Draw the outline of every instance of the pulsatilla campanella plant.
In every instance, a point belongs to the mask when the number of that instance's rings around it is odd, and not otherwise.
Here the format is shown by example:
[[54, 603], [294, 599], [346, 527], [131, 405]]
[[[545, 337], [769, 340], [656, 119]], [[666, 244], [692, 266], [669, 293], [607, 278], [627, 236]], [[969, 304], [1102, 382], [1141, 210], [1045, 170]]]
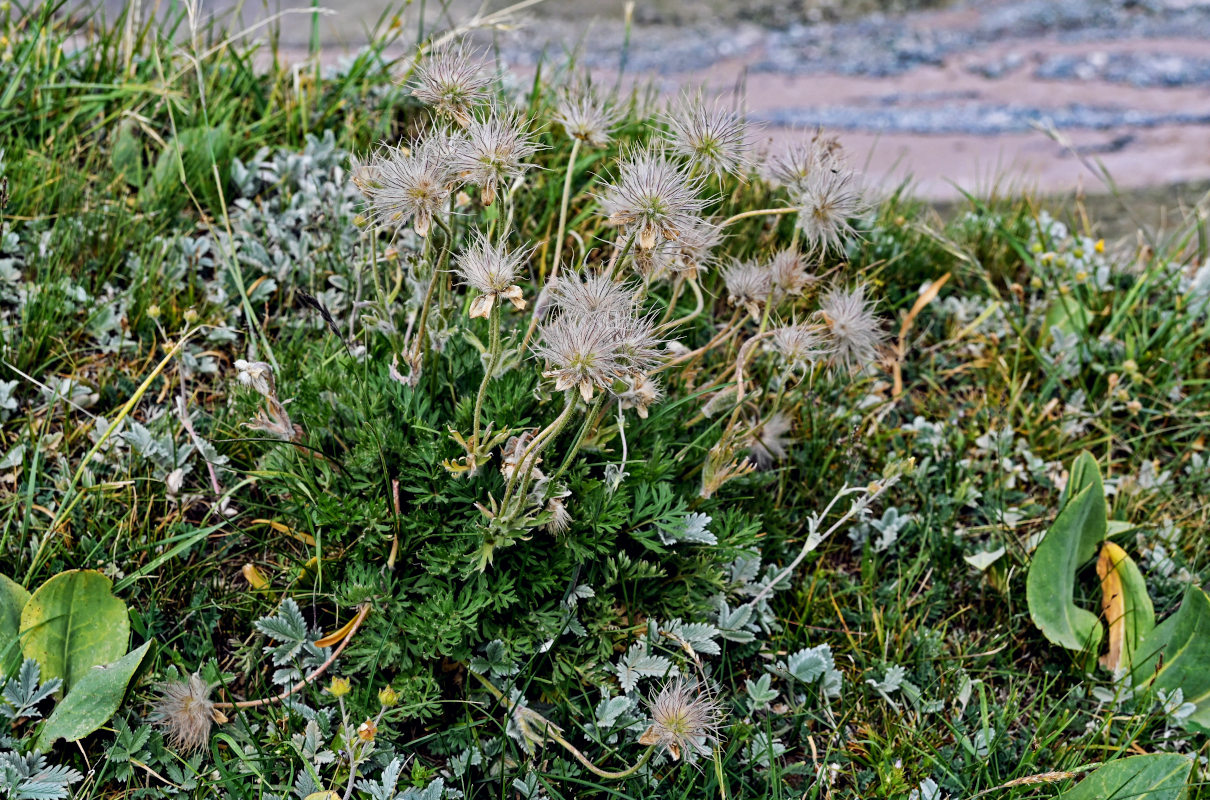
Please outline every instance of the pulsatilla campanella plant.
[[[536, 529], [563, 530], [576, 515], [565, 476], [577, 457], [609, 427], [624, 436], [626, 411], [645, 419], [665, 397], [701, 399], [702, 415], [721, 419], [720, 434], [700, 470], [700, 496], [709, 497], [731, 478], [775, 464], [793, 436], [792, 405], [813, 382], [860, 371], [877, 358], [882, 331], [866, 286], [835, 278], [826, 286], [818, 276], [831, 270], [864, 207], [837, 142], [818, 136], [765, 164], [764, 195], [777, 199], [771, 207], [744, 208], [744, 188], [759, 180], [745, 117], [720, 102], [684, 93], [651, 123], [628, 126], [624, 142], [615, 138], [625, 114], [618, 100], [603, 96], [588, 83], [568, 86], [549, 104], [532, 104], [523, 112], [494, 92], [474, 53], [459, 45], [430, 53], [417, 66], [413, 96], [430, 105], [431, 113], [408, 143], [383, 146], [353, 168], [353, 179], [364, 194], [368, 235], [410, 258], [408, 284], [415, 288], [403, 334], [390, 320], [394, 296], [375, 273], [375, 320], [391, 341], [393, 364], [406, 363], [409, 373], [391, 372], [411, 386], [440, 359], [448, 337], [477, 317], [487, 320], [481, 374], [468, 427], [448, 431], [464, 452], [445, 467], [473, 480], [494, 460], [504, 483], [475, 500], [482, 516], [479, 568], [483, 570], [499, 550]], [[535, 180], [532, 159], [546, 147], [571, 147], [562, 171], [562, 196], [553, 239], [537, 240], [518, 217]], [[542, 397], [537, 425], [491, 416], [484, 409], [502, 371], [531, 369], [533, 389]], [[745, 242], [743, 257], [726, 253], [729, 238], [754, 220], [763, 226], [755, 249]], [[765, 351], [781, 365], [776, 374], [749, 381], [746, 370]], [[787, 238], [775, 222], [789, 213], [797, 218]], [[739, 190], [726, 202], [719, 189], [735, 179]], [[574, 218], [569, 214], [573, 200], [583, 207]]]

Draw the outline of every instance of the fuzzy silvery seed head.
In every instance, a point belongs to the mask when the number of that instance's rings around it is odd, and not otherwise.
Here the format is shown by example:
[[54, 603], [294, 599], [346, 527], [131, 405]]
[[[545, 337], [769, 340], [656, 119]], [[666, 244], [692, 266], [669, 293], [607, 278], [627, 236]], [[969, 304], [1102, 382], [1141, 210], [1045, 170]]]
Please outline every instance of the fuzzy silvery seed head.
[[767, 266], [756, 262], [733, 260], [722, 272], [728, 295], [728, 300], [733, 305], [743, 307], [755, 316], [759, 316], [759, 310], [768, 300], [773, 290], [772, 275]]
[[784, 413], [778, 412], [766, 420], [757, 423], [747, 436], [746, 441], [748, 458], [761, 469], [767, 469], [785, 457], [790, 439], [789, 435], [792, 425], [790, 419]]
[[434, 215], [440, 213], [452, 190], [453, 175], [450, 170], [450, 141], [447, 137], [434, 136], [423, 140], [414, 140], [410, 148], [384, 146], [374, 153], [371, 161], [362, 167], [355, 181], [368, 202], [370, 216], [376, 225], [398, 229], [413, 219], [416, 233], [426, 237]]
[[598, 97], [591, 87], [583, 86], [562, 92], [556, 103], [553, 116], [553, 121], [563, 127], [568, 136], [595, 147], [604, 147], [609, 143], [612, 131], [620, 117], [620, 113], [604, 99]]
[[566, 507], [565, 500], [572, 493], [565, 487], [560, 485], [553, 490], [553, 492], [547, 501], [546, 511], [551, 514], [551, 519], [543, 526], [548, 533], [563, 533], [569, 528], [572, 521], [572, 516]]
[[634, 269], [648, 285], [667, 277], [674, 269], [678, 263], [679, 254], [675, 242], [667, 241], [660, 241], [650, 248], [632, 248], [626, 259], [626, 263]]
[[700, 218], [694, 218], [694, 224], [684, 230], [676, 243], [678, 251], [673, 270], [687, 277], [694, 278], [708, 270], [714, 265], [716, 258], [714, 251], [723, 241], [723, 232], [716, 223]]
[[480, 187], [483, 205], [491, 205], [500, 186], [518, 177], [533, 165], [527, 161], [539, 148], [532, 139], [518, 113], [493, 111], [486, 117], [472, 119], [466, 126], [465, 135], [459, 143], [452, 165], [453, 172], [466, 182]]
[[651, 249], [661, 240], [676, 240], [695, 223], [697, 213], [705, 204], [698, 194], [702, 180], [693, 178], [679, 165], [670, 160], [661, 151], [649, 148], [631, 151], [619, 162], [617, 182], [607, 186], [598, 198], [602, 209], [611, 225], [622, 228], [628, 235], [633, 235], [640, 249]]
[[794, 249], [783, 249], [774, 256], [769, 266], [774, 290], [780, 294], [790, 296], [800, 296], [803, 292], [815, 279], [807, 270], [803, 257]]
[[817, 131], [813, 138], [796, 142], [783, 151], [770, 157], [766, 166], [766, 173], [772, 182], [786, 188], [793, 194], [797, 194], [801, 191], [809, 176], [821, 169], [843, 166], [841, 148], [838, 140], [833, 137], [825, 137], [822, 133]]
[[455, 270], [464, 283], [480, 293], [471, 304], [470, 317], [487, 317], [497, 300], [508, 299], [517, 309], [523, 309], [525, 304], [520, 287], [515, 283], [521, 267], [528, 255], [528, 250], [510, 250], [503, 244], [492, 244], [487, 236], [478, 231], [471, 243], [455, 260]]
[[807, 369], [831, 354], [831, 347], [822, 327], [815, 325], [792, 325], [776, 329], [772, 334], [773, 347], [793, 369]]
[[659, 362], [660, 354], [652, 320], [631, 315], [585, 315], [562, 313], [541, 327], [541, 341], [534, 349], [535, 354], [550, 366], [543, 374], [554, 379], [558, 390], [577, 388], [586, 401], [590, 399], [596, 390], [609, 390], [614, 380], [647, 372]]
[[663, 116], [669, 128], [667, 138], [674, 150], [704, 172], [718, 176], [742, 173], [748, 164], [748, 143], [746, 139], [746, 122], [742, 115], [725, 107], [719, 100], [707, 104], [702, 96], [684, 93], [668, 109]]
[[662, 748], [676, 761], [685, 750], [707, 755], [719, 741], [723, 714], [722, 705], [712, 693], [700, 685], [680, 678], [664, 686], [656, 696], [648, 700], [648, 709], [653, 723], [639, 738], [641, 744]]
[[195, 673], [188, 680], [161, 684], [159, 688], [160, 696], [155, 703], [150, 719], [155, 724], [164, 728], [169, 744], [182, 753], [190, 753], [203, 747], [208, 743], [212, 722], [226, 722], [226, 717], [216, 709], [209, 696], [214, 687]]
[[878, 347], [885, 337], [881, 322], [873, 310], [873, 302], [867, 298], [865, 285], [858, 285], [850, 289], [834, 287], [827, 292], [821, 301], [818, 316], [827, 327], [832, 346], [832, 362], [853, 371], [877, 359]]
[[635, 288], [624, 283], [615, 282], [608, 273], [597, 274], [585, 273], [582, 279], [575, 275], [563, 275], [556, 279], [552, 287], [553, 298], [557, 308], [566, 314], [587, 316], [596, 315], [623, 316], [631, 313]]
[[806, 241], [819, 250], [840, 249], [844, 238], [854, 233], [849, 220], [861, 214], [866, 209], [857, 187], [855, 174], [842, 167], [826, 166], [809, 174], [798, 192], [796, 202], [799, 208], [797, 221]]
[[416, 84], [412, 91], [414, 97], [434, 107], [441, 113], [447, 114], [464, 127], [470, 122], [472, 109], [485, 101], [492, 79], [482, 71], [480, 54], [468, 50], [464, 43], [428, 53], [417, 65], [415, 74]]

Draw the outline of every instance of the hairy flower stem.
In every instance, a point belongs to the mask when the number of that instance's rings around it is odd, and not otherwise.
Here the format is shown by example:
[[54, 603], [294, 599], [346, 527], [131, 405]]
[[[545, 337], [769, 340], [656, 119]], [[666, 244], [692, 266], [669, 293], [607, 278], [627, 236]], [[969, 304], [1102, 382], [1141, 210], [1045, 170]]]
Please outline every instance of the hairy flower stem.
[[487, 388], [499, 364], [502, 349], [501, 338], [501, 308], [504, 301], [503, 298], [497, 298], [497, 302], [493, 303], [489, 316], [489, 357], [483, 378], [477, 394], [473, 418], [472, 436], [471, 440], [472, 446], [478, 448], [482, 408]]
[[696, 299], [696, 304], [694, 310], [688, 314], [680, 318], [662, 324], [655, 329], [655, 333], [658, 334], [674, 329], [695, 319], [701, 314], [704, 308], [704, 297], [696, 278], [688, 278], [687, 281]]
[[588, 430], [596, 420], [607, 397], [603, 391], [589, 410], [573, 443], [560, 466], [550, 479], [552, 483], [567, 470], [582, 444]]
[[423, 352], [427, 322], [434, 291], [439, 279], [446, 271], [453, 244], [453, 233], [449, 226], [438, 216], [432, 217], [439, 225], [445, 234], [437, 264], [434, 268], [430, 280], [420, 311], [414, 347], [414, 355], [418, 360]]
[[[542, 734], [546, 737], [562, 746], [586, 768], [597, 776], [610, 780], [620, 780], [631, 776], [650, 760], [654, 752], [655, 747], [649, 747], [634, 765], [622, 771], [612, 772], [599, 768], [572, 744], [562, 737], [557, 727], [536, 712], [531, 712], [532, 717], [543, 724]], [[468, 670], [493, 697], [511, 714], [514, 710], [515, 704], [489, 681], [486, 677], [472, 670]]]
[[781, 208], [761, 209], [742, 212], [726, 219], [718, 227], [724, 228], [736, 222], [746, 219], [759, 216], [767, 216], [782, 215], [798, 213], [799, 209], [794, 207], [785, 207]]
[[[555, 245], [550, 274], [544, 279], [544, 286], [550, 286], [557, 277], [561, 262], [561, 257], [565, 236], [574, 168], [581, 145], [581, 139], [574, 138], [567, 165], [564, 181]], [[539, 303], [535, 303], [535, 307], [521, 345], [522, 351], [527, 346], [537, 326], [540, 309]]]
[[[501, 506], [502, 510], [507, 508], [519, 484], [523, 484], [523, 488], [528, 488], [528, 479], [533, 466], [541, 452], [565, 427], [575, 408], [575, 389], [565, 390], [565, 405], [560, 415], [534, 438], [519, 459], [512, 477], [508, 482]], [[522, 505], [525, 495], [523, 490], [518, 496], [518, 502]]]

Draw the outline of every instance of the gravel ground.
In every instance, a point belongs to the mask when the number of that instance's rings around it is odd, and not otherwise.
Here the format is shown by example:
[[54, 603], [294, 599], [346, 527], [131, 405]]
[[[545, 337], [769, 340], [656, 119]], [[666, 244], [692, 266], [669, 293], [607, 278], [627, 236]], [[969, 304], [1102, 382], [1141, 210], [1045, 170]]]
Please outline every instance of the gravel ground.
[[[666, 94], [688, 84], [724, 94], [742, 86], [742, 102], [754, 120], [764, 124], [761, 142], [774, 147], [803, 129], [823, 126], [844, 131], [848, 148], [867, 163], [871, 180], [886, 185], [911, 177], [922, 194], [943, 198], [987, 182], [1004, 170], [1044, 191], [1061, 192], [1096, 183], [1077, 156], [1097, 156], [1125, 188], [1210, 179], [1210, 0], [961, 0], [952, 3], [911, 0], [651, 0], [637, 3], [628, 45], [621, 0], [548, 0], [523, 12], [531, 24], [481, 37], [499, 46], [505, 62], [523, 71], [574, 48], [579, 61], [611, 80], [624, 62], [627, 80], [649, 81]], [[323, 19], [324, 57], [329, 60], [365, 41], [364, 29], [382, 14], [383, 0], [329, 0], [336, 13]], [[310, 24], [306, 14], [283, 17], [282, 41], [303, 57]], [[449, 0], [449, 19], [464, 20], [480, 7], [478, 0]], [[221, 14], [238, 0], [214, 0], [204, 8]], [[402, 21], [414, 26], [419, 0], [414, 0]], [[1045, 130], [1057, 131], [1071, 146], [1060, 145]], [[104, 0], [110, 12], [123, 6], [121, 0]], [[430, 18], [440, 1], [428, 0]], [[245, 8], [245, 23], [258, 16]]]

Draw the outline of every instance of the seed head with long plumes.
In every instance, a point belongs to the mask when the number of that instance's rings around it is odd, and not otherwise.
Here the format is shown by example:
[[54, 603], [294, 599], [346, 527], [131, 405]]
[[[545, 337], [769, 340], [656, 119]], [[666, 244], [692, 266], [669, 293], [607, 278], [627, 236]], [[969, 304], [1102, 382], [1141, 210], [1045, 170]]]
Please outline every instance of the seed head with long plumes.
[[806, 288], [814, 282], [815, 277], [808, 272], [802, 255], [795, 250], [787, 248], [776, 253], [770, 263], [769, 268], [774, 289], [779, 295], [792, 296], [801, 296]]
[[805, 370], [829, 356], [833, 350], [826, 334], [826, 328], [819, 325], [798, 324], [786, 326], [773, 331], [772, 338], [773, 347], [785, 360], [791, 368]]
[[685, 157], [698, 168], [716, 176], [742, 173], [748, 164], [748, 143], [746, 139], [746, 121], [740, 113], [727, 108], [718, 100], [708, 104], [700, 93], [693, 95], [684, 92], [665, 112], [664, 120], [669, 127], [667, 138], [677, 153]]
[[568, 136], [593, 147], [604, 147], [610, 142], [612, 132], [621, 115], [617, 109], [604, 99], [599, 97], [590, 86], [585, 85], [569, 89], [561, 93], [556, 103], [553, 116], [553, 121], [563, 127]]
[[620, 162], [617, 181], [607, 186], [598, 198], [609, 224], [622, 228], [628, 235], [633, 235], [640, 249], [651, 249], [661, 240], [678, 240], [682, 233], [696, 223], [696, 215], [706, 203], [698, 195], [702, 180], [692, 178], [683, 167], [670, 160], [659, 150], [648, 148], [629, 152]]
[[370, 218], [379, 226], [397, 229], [413, 220], [417, 235], [427, 236], [434, 215], [441, 212], [452, 190], [453, 176], [449, 168], [449, 139], [435, 136], [422, 140], [414, 140], [410, 148], [385, 146], [378, 149], [367, 164], [360, 165], [354, 175], [354, 181], [368, 202]]
[[747, 435], [746, 440], [748, 458], [761, 469], [768, 469], [786, 456], [792, 425], [790, 418], [781, 412], [777, 412], [767, 419], [757, 423]]
[[856, 176], [850, 170], [837, 166], [825, 166], [809, 175], [800, 189], [796, 201], [799, 208], [798, 225], [808, 243], [819, 250], [841, 249], [845, 237], [855, 234], [849, 220], [861, 214], [866, 209], [856, 185]]
[[716, 261], [715, 249], [722, 243], [723, 237], [722, 229], [710, 220], [695, 218], [694, 224], [683, 231], [677, 242], [677, 257], [674, 262], [673, 269], [686, 277], [694, 278], [710, 269]]
[[470, 123], [473, 109], [486, 100], [492, 80], [481, 68], [481, 59], [478, 53], [469, 51], [464, 43], [428, 53], [417, 65], [415, 74], [416, 82], [411, 94], [419, 100], [433, 106], [441, 113], [448, 114], [462, 127]]
[[497, 300], [509, 300], [517, 309], [523, 309], [525, 305], [521, 288], [515, 283], [521, 267], [528, 255], [528, 250], [510, 250], [501, 243], [493, 244], [485, 234], [477, 232], [472, 242], [455, 260], [455, 270], [464, 283], [480, 293], [471, 303], [470, 317], [487, 317]]
[[216, 709], [209, 696], [214, 687], [195, 673], [188, 680], [161, 684], [159, 688], [160, 696], [155, 703], [150, 720], [155, 724], [164, 728], [170, 745], [183, 753], [188, 753], [202, 748], [208, 743], [212, 722], [226, 722], [226, 716]]
[[772, 182], [787, 189], [793, 194], [801, 192], [809, 176], [821, 169], [842, 166], [843, 162], [839, 141], [832, 137], [825, 136], [818, 130], [811, 139], [799, 140], [782, 151], [769, 157], [764, 171]]
[[623, 316], [631, 314], [635, 287], [614, 281], [608, 273], [595, 274], [588, 272], [582, 278], [575, 275], [562, 275], [557, 278], [552, 288], [554, 303], [560, 311], [567, 314], [585, 316], [603, 315], [610, 316]]
[[642, 373], [636, 377], [627, 380], [625, 390], [617, 394], [620, 409], [634, 409], [640, 418], [647, 419], [649, 412], [649, 408], [660, 401], [663, 397], [663, 393], [657, 379]]
[[866, 286], [860, 284], [850, 289], [834, 287], [827, 292], [821, 301], [817, 315], [828, 331], [832, 347], [831, 361], [835, 365], [842, 365], [852, 372], [876, 360], [879, 347], [885, 336], [881, 321], [874, 312], [872, 301], [866, 297]]
[[466, 182], [480, 187], [483, 205], [491, 205], [500, 186], [518, 177], [533, 165], [527, 161], [539, 148], [531, 137], [517, 112], [500, 112], [494, 109], [490, 115], [472, 119], [466, 126], [465, 134], [454, 156], [452, 167], [453, 172]]
[[680, 678], [666, 684], [655, 697], [648, 700], [648, 709], [653, 723], [638, 739], [641, 744], [662, 748], [676, 761], [687, 750], [706, 756], [719, 741], [723, 714], [722, 705], [710, 691], [701, 685]]
[[534, 353], [550, 367], [542, 374], [554, 379], [557, 390], [577, 388], [587, 402], [596, 391], [609, 389], [615, 379], [638, 376], [649, 371], [659, 360], [658, 339], [654, 334], [654, 323], [648, 318], [640, 318], [633, 315], [586, 315], [561, 313], [541, 327], [541, 340], [534, 348]]
[[723, 277], [728, 294], [728, 300], [732, 305], [746, 308], [754, 317], [759, 316], [761, 307], [769, 300], [773, 288], [772, 274], [767, 266], [751, 261], [733, 260], [723, 271]]

